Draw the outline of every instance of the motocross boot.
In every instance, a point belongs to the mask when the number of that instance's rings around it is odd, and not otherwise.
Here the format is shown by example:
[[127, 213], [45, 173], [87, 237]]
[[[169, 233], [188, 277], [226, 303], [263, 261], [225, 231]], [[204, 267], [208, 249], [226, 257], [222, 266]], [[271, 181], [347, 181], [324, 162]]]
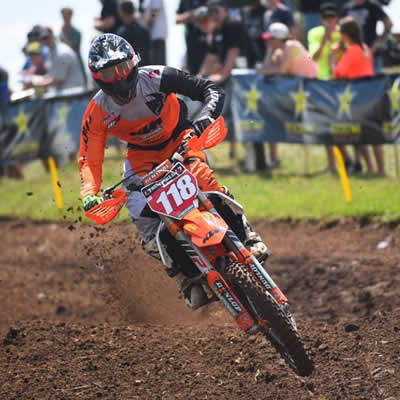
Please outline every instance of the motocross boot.
[[258, 233], [254, 231], [252, 227], [245, 216], [246, 215], [242, 215], [243, 225], [246, 237], [244, 241], [244, 244], [247, 249], [249, 249], [253, 256], [255, 256], [260, 263], [263, 263], [269, 256], [269, 251], [266, 245], [262, 240], [262, 239]]
[[[173, 273], [168, 273], [175, 281], [177, 285], [179, 291], [183, 294], [186, 305], [193, 310], [195, 310], [200, 307], [208, 303], [208, 297], [200, 283], [196, 282], [197, 278], [189, 278], [181, 272]], [[156, 237], [146, 243], [142, 242], [142, 248], [152, 257], [161, 262], [161, 260], [156, 241]]]
[[209, 301], [208, 297], [203, 287], [200, 283], [193, 283], [193, 279], [191, 279], [186, 276], [181, 272], [178, 272], [173, 278], [177, 284], [179, 292], [183, 293], [185, 304], [193, 310], [195, 310], [202, 306], [207, 304]]
[[156, 238], [154, 236], [154, 238], [147, 242], [148, 243], [141, 242], [141, 245], [144, 251], [152, 257], [159, 261], [161, 261], [161, 257], [158, 250]]

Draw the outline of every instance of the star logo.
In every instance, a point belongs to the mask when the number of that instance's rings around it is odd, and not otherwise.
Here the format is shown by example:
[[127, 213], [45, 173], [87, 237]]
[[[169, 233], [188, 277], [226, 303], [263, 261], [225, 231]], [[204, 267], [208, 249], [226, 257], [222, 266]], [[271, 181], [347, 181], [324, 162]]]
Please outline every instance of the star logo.
[[246, 93], [247, 105], [246, 110], [246, 114], [251, 113], [249, 112], [254, 112], [256, 113], [258, 109], [258, 105], [257, 103], [261, 96], [260, 92], [257, 89], [257, 85], [253, 84], [250, 91]]
[[66, 123], [67, 117], [69, 112], [69, 108], [66, 102], [64, 102], [58, 111], [59, 111], [59, 124], [61, 125], [65, 125]]
[[351, 112], [351, 103], [355, 96], [355, 93], [351, 91], [351, 85], [348, 85], [343, 93], [337, 95], [340, 103], [340, 105], [338, 113], [338, 117], [340, 117], [344, 114], [345, 114], [350, 118], [352, 117]]
[[29, 131], [28, 124], [29, 120], [29, 116], [25, 113], [23, 108], [21, 107], [18, 112], [18, 114], [15, 118], [14, 120], [18, 127], [18, 132], [21, 133], [28, 133]]
[[397, 112], [395, 111], [400, 111], [400, 93], [399, 88], [400, 82], [400, 78], [397, 78], [394, 82], [392, 87], [390, 91], [388, 92], [390, 97], [392, 113]]
[[296, 117], [300, 116], [303, 112], [307, 111], [307, 100], [310, 95], [310, 93], [305, 91], [304, 90], [303, 82], [301, 80], [299, 88], [297, 92], [290, 92], [290, 96], [293, 100], [295, 103], [295, 113]]

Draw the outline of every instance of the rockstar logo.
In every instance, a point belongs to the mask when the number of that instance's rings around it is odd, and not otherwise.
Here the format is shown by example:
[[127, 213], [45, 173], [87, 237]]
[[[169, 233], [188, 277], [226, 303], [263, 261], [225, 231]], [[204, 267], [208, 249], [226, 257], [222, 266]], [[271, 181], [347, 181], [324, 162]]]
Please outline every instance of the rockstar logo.
[[310, 94], [309, 92], [305, 92], [304, 89], [303, 83], [301, 80], [300, 86], [297, 92], [290, 92], [290, 96], [293, 100], [295, 103], [295, 113], [296, 117], [297, 117], [307, 110], [307, 100]]
[[399, 90], [400, 80], [399, 78], [394, 81], [394, 82], [392, 87], [390, 91], [388, 92], [390, 97], [391, 103], [392, 113], [397, 112], [395, 111], [400, 111], [400, 92]]
[[343, 93], [339, 94], [338, 95], [340, 105], [338, 113], [338, 117], [342, 117], [342, 114], [346, 114], [350, 119], [351, 117], [351, 103], [355, 96], [354, 92], [351, 91], [351, 89], [350, 85], [348, 85]]
[[18, 127], [18, 132], [21, 133], [28, 133], [29, 131], [28, 127], [29, 117], [24, 111], [25, 110], [21, 107], [19, 110], [18, 114], [15, 118], [15, 120], [14, 120]]
[[59, 111], [59, 124], [61, 125], [65, 125], [66, 123], [66, 122], [70, 107], [69, 108], [66, 102], [64, 102], [58, 111]]
[[246, 114], [252, 112], [257, 112], [258, 108], [257, 102], [261, 96], [260, 92], [257, 89], [257, 85], [253, 84], [250, 91], [246, 93], [247, 103]]

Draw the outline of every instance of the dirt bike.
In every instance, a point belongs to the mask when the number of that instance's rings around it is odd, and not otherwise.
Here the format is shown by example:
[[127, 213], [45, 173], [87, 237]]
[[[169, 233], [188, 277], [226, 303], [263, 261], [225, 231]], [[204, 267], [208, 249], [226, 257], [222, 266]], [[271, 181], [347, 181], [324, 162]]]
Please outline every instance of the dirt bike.
[[[264, 267], [243, 244], [243, 233], [238, 222], [238, 215], [243, 214], [243, 207], [230, 196], [220, 192], [203, 192], [199, 189], [196, 177], [183, 165], [183, 155], [188, 148], [196, 151], [208, 149], [222, 142], [226, 135], [226, 128], [221, 116], [198, 137], [191, 138], [186, 146], [146, 175], [140, 178], [140, 182], [127, 186], [130, 191], [141, 191], [152, 211], [158, 215], [161, 221], [157, 233], [157, 245], [163, 264], [169, 269], [176, 261], [192, 281], [203, 285], [211, 299], [221, 301], [242, 330], [250, 335], [261, 331], [295, 372], [301, 376], [311, 375], [313, 368], [313, 363], [299, 336], [296, 323], [288, 308], [288, 300], [266, 271]], [[95, 220], [97, 224], [106, 224], [116, 216], [127, 200], [127, 190], [116, 188], [130, 177], [128, 177], [102, 192], [104, 201], [87, 212], [86, 216]]]

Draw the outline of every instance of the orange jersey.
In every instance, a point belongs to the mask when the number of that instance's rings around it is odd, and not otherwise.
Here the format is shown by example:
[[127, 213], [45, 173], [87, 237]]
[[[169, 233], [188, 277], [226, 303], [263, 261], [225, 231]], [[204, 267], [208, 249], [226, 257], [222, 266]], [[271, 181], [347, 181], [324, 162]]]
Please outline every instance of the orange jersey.
[[127, 142], [130, 149], [136, 150], [139, 158], [141, 152], [164, 151], [171, 147], [171, 156], [177, 145], [177, 141], [182, 131], [190, 127], [191, 123], [187, 118], [187, 112], [186, 105], [176, 97], [176, 93], [180, 93], [193, 99], [203, 102], [204, 106], [201, 115], [217, 118], [222, 110], [224, 95], [221, 89], [212, 82], [197, 78], [178, 70], [169, 67], [159, 66], [139, 67], [139, 76], [136, 95], [127, 105], [118, 105], [107, 95], [103, 91], [99, 91], [90, 102], [83, 118], [81, 133], [81, 141], [78, 161], [81, 179], [81, 198], [89, 194], [97, 194], [100, 188], [107, 135], [114, 135]]

